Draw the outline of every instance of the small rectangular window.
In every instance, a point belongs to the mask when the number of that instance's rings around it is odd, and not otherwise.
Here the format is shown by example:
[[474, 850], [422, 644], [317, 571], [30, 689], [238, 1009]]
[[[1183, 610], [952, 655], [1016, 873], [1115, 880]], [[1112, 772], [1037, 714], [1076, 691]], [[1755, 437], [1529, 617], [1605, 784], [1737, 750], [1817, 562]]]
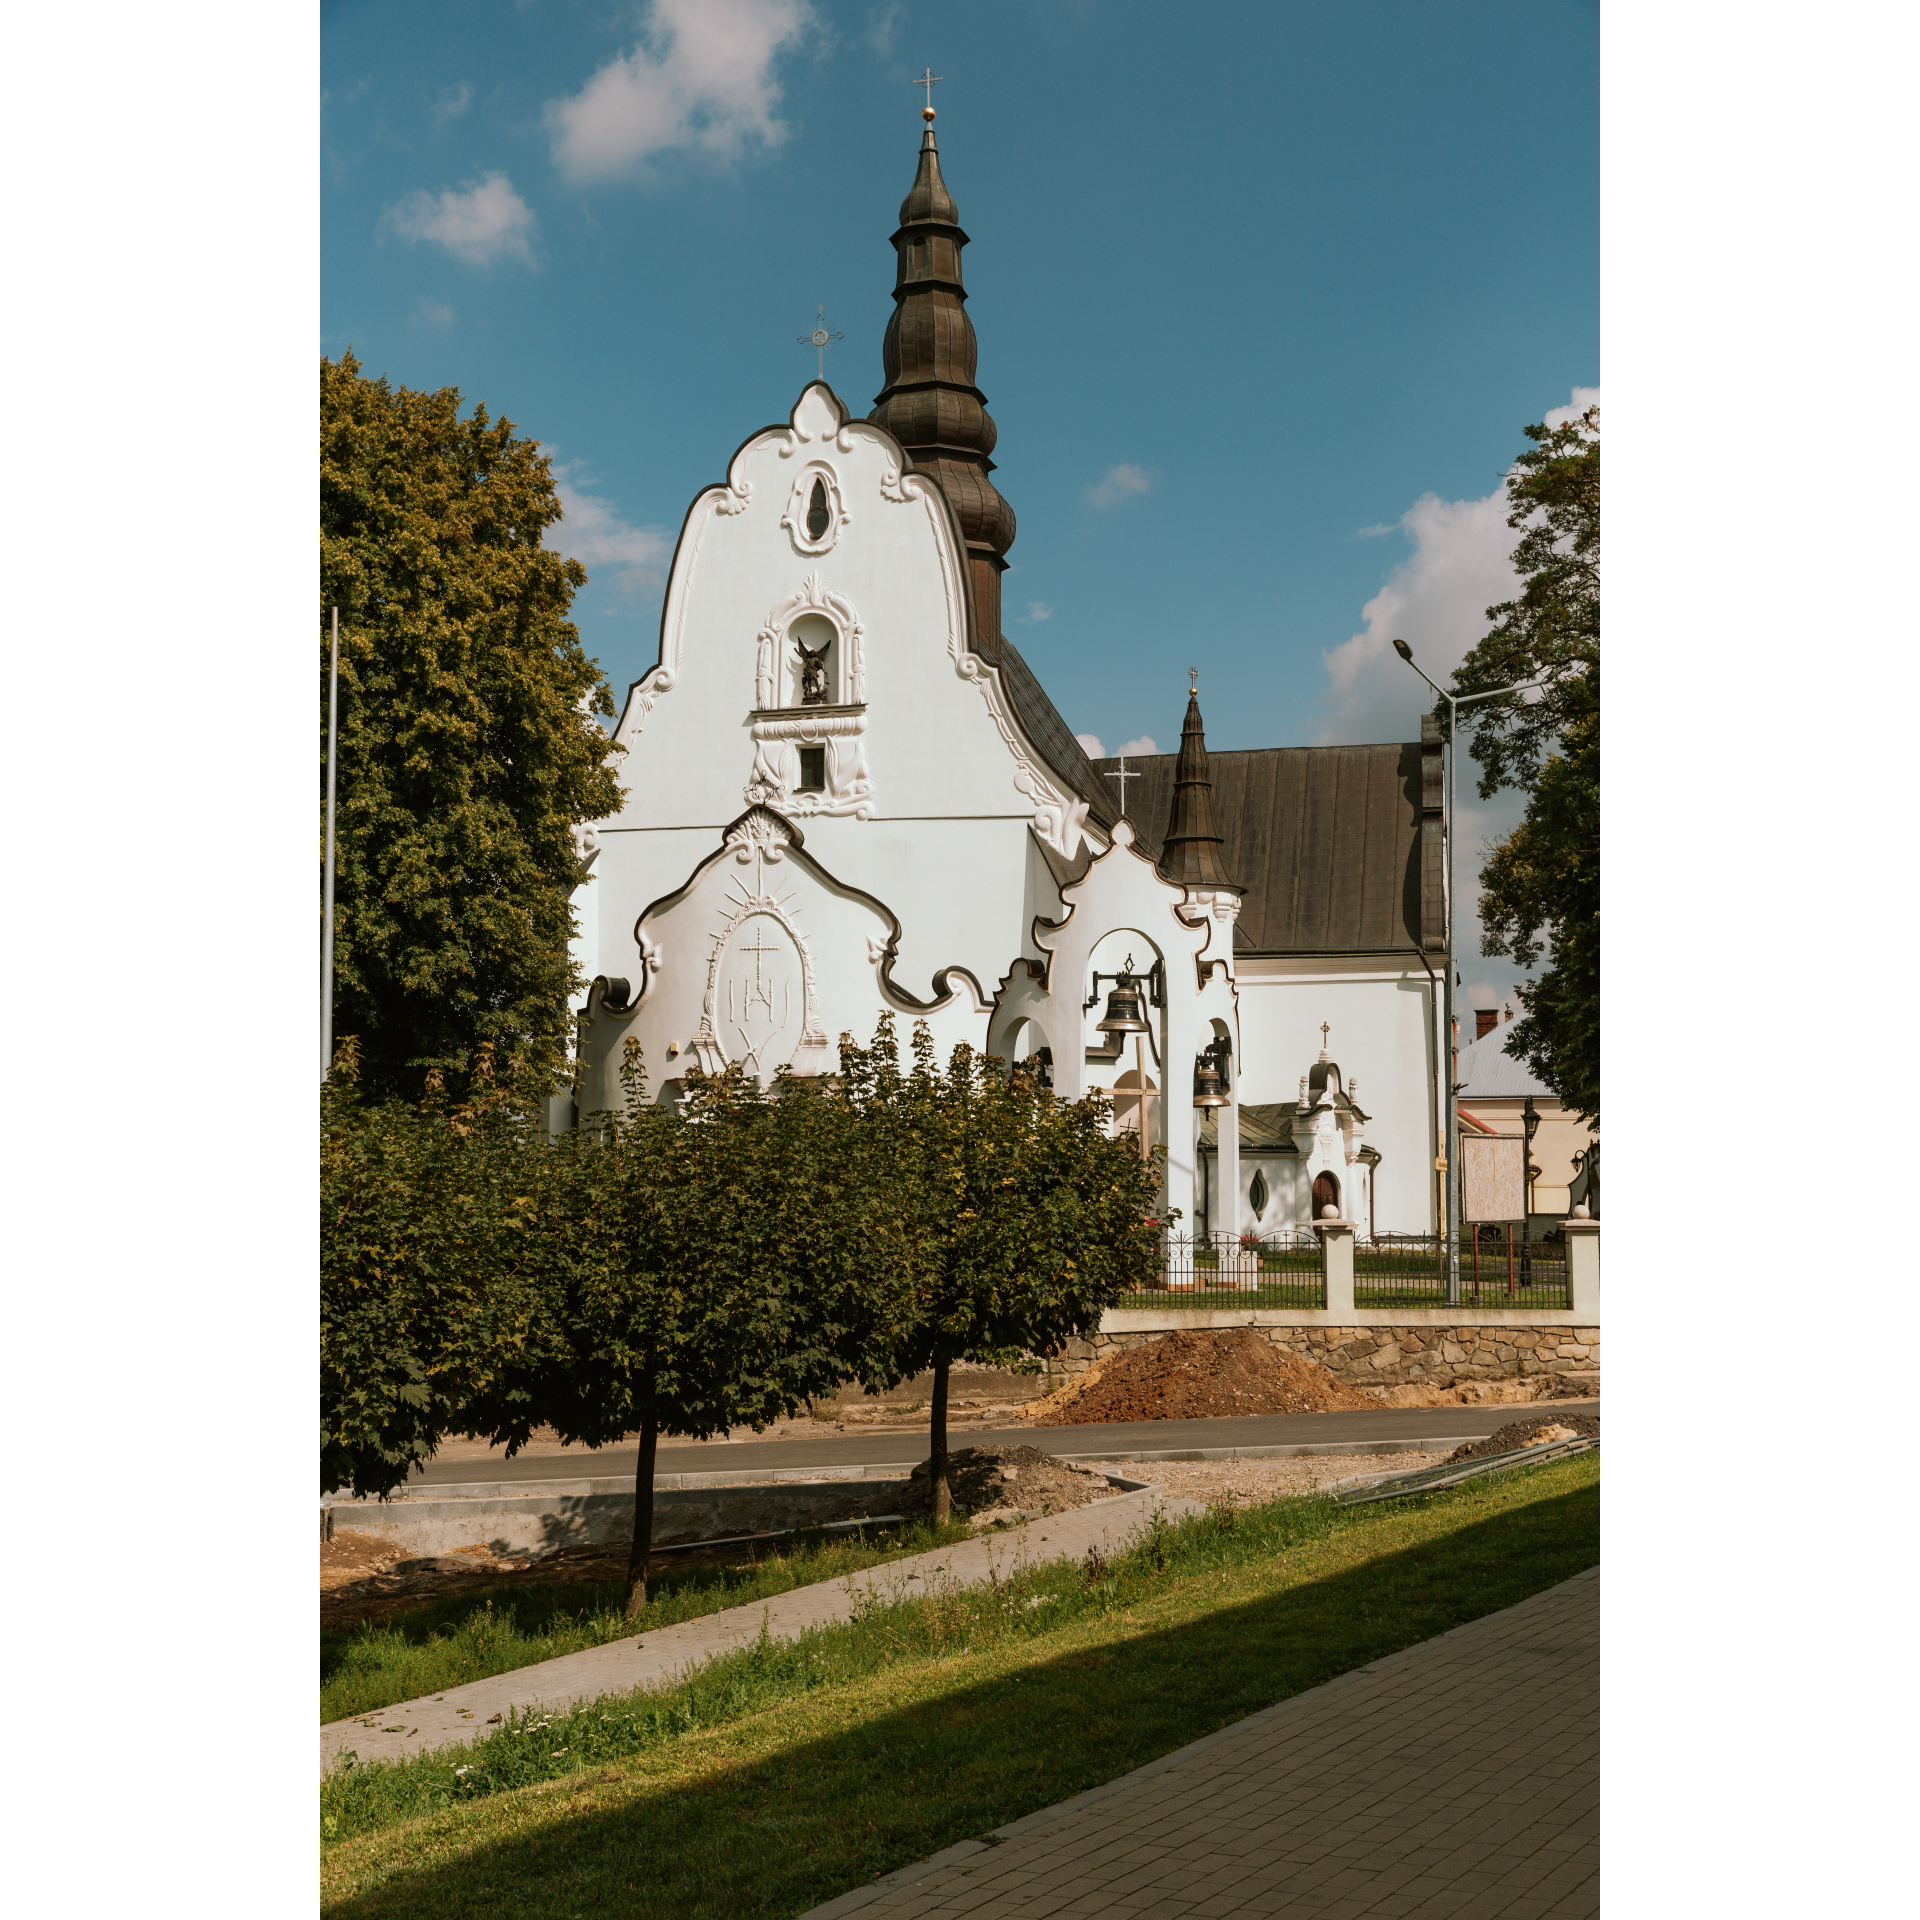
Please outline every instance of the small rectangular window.
[[803, 746], [798, 749], [800, 770], [797, 790], [803, 792], [824, 792], [826, 787], [825, 746]]

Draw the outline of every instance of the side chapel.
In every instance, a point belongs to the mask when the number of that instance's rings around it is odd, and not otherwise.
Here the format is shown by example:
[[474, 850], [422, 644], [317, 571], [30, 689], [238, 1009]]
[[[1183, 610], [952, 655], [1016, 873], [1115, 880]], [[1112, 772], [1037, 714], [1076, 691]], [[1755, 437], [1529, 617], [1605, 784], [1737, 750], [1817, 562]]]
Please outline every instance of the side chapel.
[[1001, 582], [1016, 518], [992, 480], [997, 429], [975, 380], [977, 346], [962, 279], [963, 232], [927, 117], [914, 182], [900, 210], [883, 391], [862, 420], [821, 380], [806, 385], [786, 422], [751, 433], [685, 515], [664, 597], [659, 660], [631, 689], [616, 729], [625, 805], [580, 833], [591, 872], [576, 901], [582, 966], [580, 1109], [615, 1103], [624, 1041], [638, 1038], [654, 1095], [674, 1099], [688, 1065], [831, 1073], [843, 1030], [867, 1041], [883, 1007], [928, 1023], [943, 1056], [959, 1040], [1008, 1059], [1035, 1058], [1060, 1098], [1108, 1088], [1117, 1124], [1168, 1148], [1166, 1201], [1191, 1233], [1269, 1233], [1336, 1209], [1362, 1232], [1435, 1230], [1440, 977], [1445, 948], [1439, 737], [1380, 745], [1207, 752], [1198, 693], [1189, 691], [1177, 754], [1093, 763], [1001, 627]]

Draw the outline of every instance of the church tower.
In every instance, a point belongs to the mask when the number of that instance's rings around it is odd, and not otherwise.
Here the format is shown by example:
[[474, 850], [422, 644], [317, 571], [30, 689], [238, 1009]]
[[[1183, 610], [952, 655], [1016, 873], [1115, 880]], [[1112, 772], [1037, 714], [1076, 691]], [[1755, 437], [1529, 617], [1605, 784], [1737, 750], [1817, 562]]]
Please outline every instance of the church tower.
[[1196, 689], [1191, 693], [1174, 770], [1174, 787], [1169, 818], [1157, 867], [1169, 882], [1213, 894], [1246, 892], [1229, 874], [1223, 859], [1224, 838], [1216, 825], [1213, 789]]
[[935, 479], [955, 510], [966, 543], [976, 622], [971, 649], [997, 665], [1000, 660], [1000, 580], [1015, 533], [1015, 514], [990, 481], [997, 430], [976, 384], [977, 338], [965, 308], [961, 253], [969, 238], [958, 224], [957, 207], [942, 178], [932, 124], [923, 133], [916, 178], [900, 210], [898, 230], [891, 237], [897, 256], [895, 310], [885, 333], [883, 353], [886, 382], [868, 419], [887, 430], [910, 454], [916, 470]]

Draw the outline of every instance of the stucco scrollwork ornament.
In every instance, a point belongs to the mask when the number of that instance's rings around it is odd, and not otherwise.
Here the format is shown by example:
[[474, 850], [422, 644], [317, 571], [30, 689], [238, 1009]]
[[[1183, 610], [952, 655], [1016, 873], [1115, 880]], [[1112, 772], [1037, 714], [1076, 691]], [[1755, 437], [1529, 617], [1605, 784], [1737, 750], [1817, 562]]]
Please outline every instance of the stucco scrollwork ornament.
[[715, 502], [715, 514], [730, 516], [743, 513], [750, 503], [752, 483], [744, 478], [730, 478], [725, 488]]
[[803, 554], [822, 554], [834, 548], [842, 529], [853, 517], [844, 496], [838, 473], [830, 464], [815, 459], [797, 473], [780, 523], [787, 529], [796, 549]]
[[734, 850], [736, 859], [744, 865], [761, 859], [774, 864], [782, 859], [792, 837], [778, 820], [764, 813], [747, 815], [726, 833], [723, 845]]
[[764, 710], [777, 706], [777, 672], [778, 652], [781, 634], [770, 625], [762, 628], [757, 637], [756, 680], [756, 708]]
[[[865, 713], [816, 709], [757, 714], [753, 722], [755, 755], [751, 779], [744, 793], [750, 805], [769, 806], [799, 817], [823, 814], [871, 818], [874, 810], [874, 791], [864, 754]], [[825, 791], [794, 791], [799, 775], [798, 750], [803, 744], [825, 747], [827, 783]]]
[[918, 489], [912, 485], [910, 477], [902, 470], [890, 468], [883, 472], [880, 482], [880, 490], [883, 498], [897, 504], [904, 504], [918, 497]]
[[576, 823], [572, 829], [572, 836], [576, 858], [584, 864], [591, 863], [601, 851], [601, 840], [595, 827], [588, 823]]

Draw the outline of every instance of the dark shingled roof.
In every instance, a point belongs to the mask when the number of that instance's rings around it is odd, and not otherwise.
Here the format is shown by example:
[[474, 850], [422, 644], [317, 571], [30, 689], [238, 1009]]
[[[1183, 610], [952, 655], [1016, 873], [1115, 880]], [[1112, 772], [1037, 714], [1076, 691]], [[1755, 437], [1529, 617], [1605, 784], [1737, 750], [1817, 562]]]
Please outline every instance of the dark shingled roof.
[[[1297, 1102], [1242, 1104], [1238, 1110], [1239, 1146], [1243, 1152], [1296, 1153], [1300, 1150], [1293, 1137], [1293, 1127], [1297, 1109]], [[1199, 1145], [1204, 1150], [1218, 1150], [1218, 1110], [1209, 1110], [1201, 1123]]]
[[[1226, 868], [1246, 891], [1236, 931], [1237, 953], [1413, 952], [1420, 941], [1421, 750], [1418, 743], [1209, 752], [1214, 808]], [[1158, 861], [1174, 792], [1175, 755], [1128, 756], [1127, 811], [1143, 851]], [[1116, 758], [1089, 763], [1096, 776], [1119, 770]]]
[[1021, 726], [1052, 769], [1078, 796], [1088, 802], [1093, 820], [1109, 831], [1118, 813], [1113, 785], [1104, 781], [1012, 642], [1001, 634], [999, 668]]

